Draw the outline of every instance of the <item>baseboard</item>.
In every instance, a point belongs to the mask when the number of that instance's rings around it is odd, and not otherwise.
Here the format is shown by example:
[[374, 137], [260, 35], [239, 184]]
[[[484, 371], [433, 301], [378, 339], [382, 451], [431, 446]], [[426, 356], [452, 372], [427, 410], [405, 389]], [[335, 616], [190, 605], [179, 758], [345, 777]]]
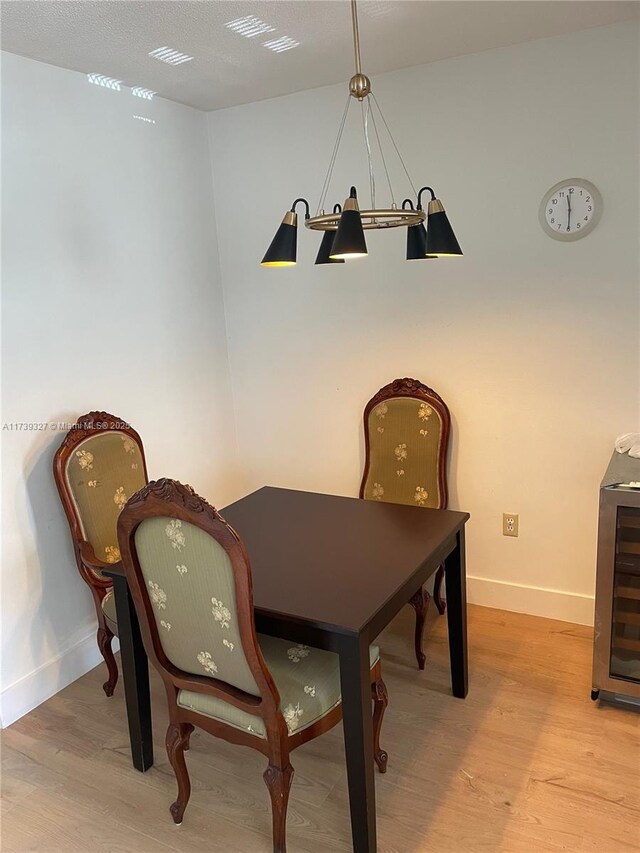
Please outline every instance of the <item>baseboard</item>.
[[[1, 725], [4, 729], [104, 661], [96, 643], [95, 630], [89, 635], [35, 670], [4, 689], [0, 695], [0, 717]], [[593, 625], [594, 597], [470, 576], [466, 579], [469, 603], [565, 621], [589, 626]], [[115, 652], [119, 649], [118, 640], [114, 639], [113, 646]]]
[[469, 603], [590, 626], [594, 625], [594, 597], [551, 589], [541, 588], [488, 579], [468, 576], [467, 581], [468, 599]]
[[[96, 633], [95, 628], [90, 634], [33, 671], [7, 687], [0, 694], [0, 725], [4, 729], [101, 663], [103, 659], [96, 642]], [[118, 639], [114, 638], [112, 646], [115, 652], [119, 649]]]

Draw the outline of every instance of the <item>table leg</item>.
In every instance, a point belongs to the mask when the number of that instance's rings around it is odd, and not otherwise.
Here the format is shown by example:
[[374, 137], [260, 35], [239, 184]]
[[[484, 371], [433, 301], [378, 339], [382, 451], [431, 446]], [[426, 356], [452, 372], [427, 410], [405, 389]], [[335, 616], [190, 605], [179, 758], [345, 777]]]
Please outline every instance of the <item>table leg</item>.
[[466, 582], [465, 537], [464, 528], [457, 534], [457, 546], [446, 560], [445, 578], [446, 582], [448, 630], [451, 673], [453, 695], [459, 698], [465, 698], [468, 692], [467, 631]]
[[376, 853], [375, 783], [374, 774], [370, 663], [368, 643], [357, 637], [344, 637], [341, 641], [339, 651], [343, 714], [343, 723], [351, 816], [353, 848], [354, 853]]
[[137, 617], [125, 576], [114, 576], [114, 591], [121, 656], [122, 675], [125, 693], [133, 767], [143, 772], [153, 766], [153, 752], [151, 711], [148, 660], [144, 649]]

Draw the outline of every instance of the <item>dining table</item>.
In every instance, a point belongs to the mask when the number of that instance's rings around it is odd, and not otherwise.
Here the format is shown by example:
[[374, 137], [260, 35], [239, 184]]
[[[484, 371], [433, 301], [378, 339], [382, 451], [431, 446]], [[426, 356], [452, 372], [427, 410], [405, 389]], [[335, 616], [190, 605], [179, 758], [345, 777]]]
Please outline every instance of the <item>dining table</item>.
[[[354, 853], [374, 853], [377, 848], [369, 646], [443, 563], [446, 587], [448, 638], [453, 696], [464, 699], [468, 690], [465, 529], [469, 513], [265, 486], [219, 511], [238, 533], [249, 556], [252, 574], [255, 619], [258, 632], [334, 652], [339, 656], [345, 751]], [[152, 726], [148, 663], [123, 564], [117, 562], [104, 571], [113, 581], [133, 767], [144, 772], [153, 765]]]

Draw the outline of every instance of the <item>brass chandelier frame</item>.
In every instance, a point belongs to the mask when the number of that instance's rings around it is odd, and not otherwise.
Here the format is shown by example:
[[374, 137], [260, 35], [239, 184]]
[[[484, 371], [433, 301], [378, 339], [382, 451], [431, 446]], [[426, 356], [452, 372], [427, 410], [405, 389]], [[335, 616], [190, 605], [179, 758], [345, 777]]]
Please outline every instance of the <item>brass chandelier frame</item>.
[[[425, 220], [426, 216], [423, 210], [402, 209], [393, 207], [386, 209], [360, 210], [363, 230], [390, 228], [404, 226], [408, 227], [419, 224]], [[320, 231], [328, 231], [337, 230], [341, 215], [340, 211], [334, 213], [322, 214], [305, 220], [305, 226], [311, 230]]]
[[[362, 221], [362, 226], [364, 230], [389, 228], [403, 226], [408, 227], [422, 223], [425, 219], [426, 215], [419, 201], [418, 207], [414, 209], [410, 199], [405, 199], [401, 210], [395, 206], [385, 209], [359, 210]], [[297, 225], [297, 216], [295, 209], [299, 203], [305, 205], [305, 226], [311, 230], [327, 232], [337, 229], [342, 213], [342, 206], [338, 204], [334, 205], [334, 211], [326, 215], [323, 210], [319, 215], [311, 217], [308, 202], [302, 197], [295, 200], [285, 216], [285, 223], [291, 225]], [[433, 191], [428, 187], [423, 187], [418, 194], [418, 198], [426, 190], [430, 190], [434, 199]], [[406, 207], [407, 203], [411, 207]]]

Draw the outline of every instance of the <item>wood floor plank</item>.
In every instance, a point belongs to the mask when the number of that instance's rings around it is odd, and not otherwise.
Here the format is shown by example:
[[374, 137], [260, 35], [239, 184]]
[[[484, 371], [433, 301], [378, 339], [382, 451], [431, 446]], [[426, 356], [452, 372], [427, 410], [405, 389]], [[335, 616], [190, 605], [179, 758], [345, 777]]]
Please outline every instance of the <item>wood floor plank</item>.
[[[428, 622], [428, 664], [424, 673], [417, 672], [412, 651], [412, 612], [407, 608], [379, 638], [390, 701], [381, 739], [390, 756], [387, 776], [376, 776], [380, 853], [640, 853], [640, 714], [590, 702], [592, 631], [586, 627], [478, 607], [469, 607], [470, 694], [464, 702], [450, 696], [446, 621], [432, 612]], [[271, 826], [268, 796], [262, 778], [264, 757], [195, 731], [187, 758], [194, 791], [181, 828], [173, 826], [168, 809], [177, 789], [164, 749], [166, 705], [160, 680], [153, 674], [152, 687], [156, 765], [144, 775], [131, 768], [122, 685], [110, 700], [102, 694], [103, 668], [97, 668], [2, 733], [2, 853], [254, 853], [271, 853]], [[341, 726], [292, 754], [295, 773], [289, 809], [288, 846], [290, 853], [349, 853], [351, 845], [342, 730]]]

